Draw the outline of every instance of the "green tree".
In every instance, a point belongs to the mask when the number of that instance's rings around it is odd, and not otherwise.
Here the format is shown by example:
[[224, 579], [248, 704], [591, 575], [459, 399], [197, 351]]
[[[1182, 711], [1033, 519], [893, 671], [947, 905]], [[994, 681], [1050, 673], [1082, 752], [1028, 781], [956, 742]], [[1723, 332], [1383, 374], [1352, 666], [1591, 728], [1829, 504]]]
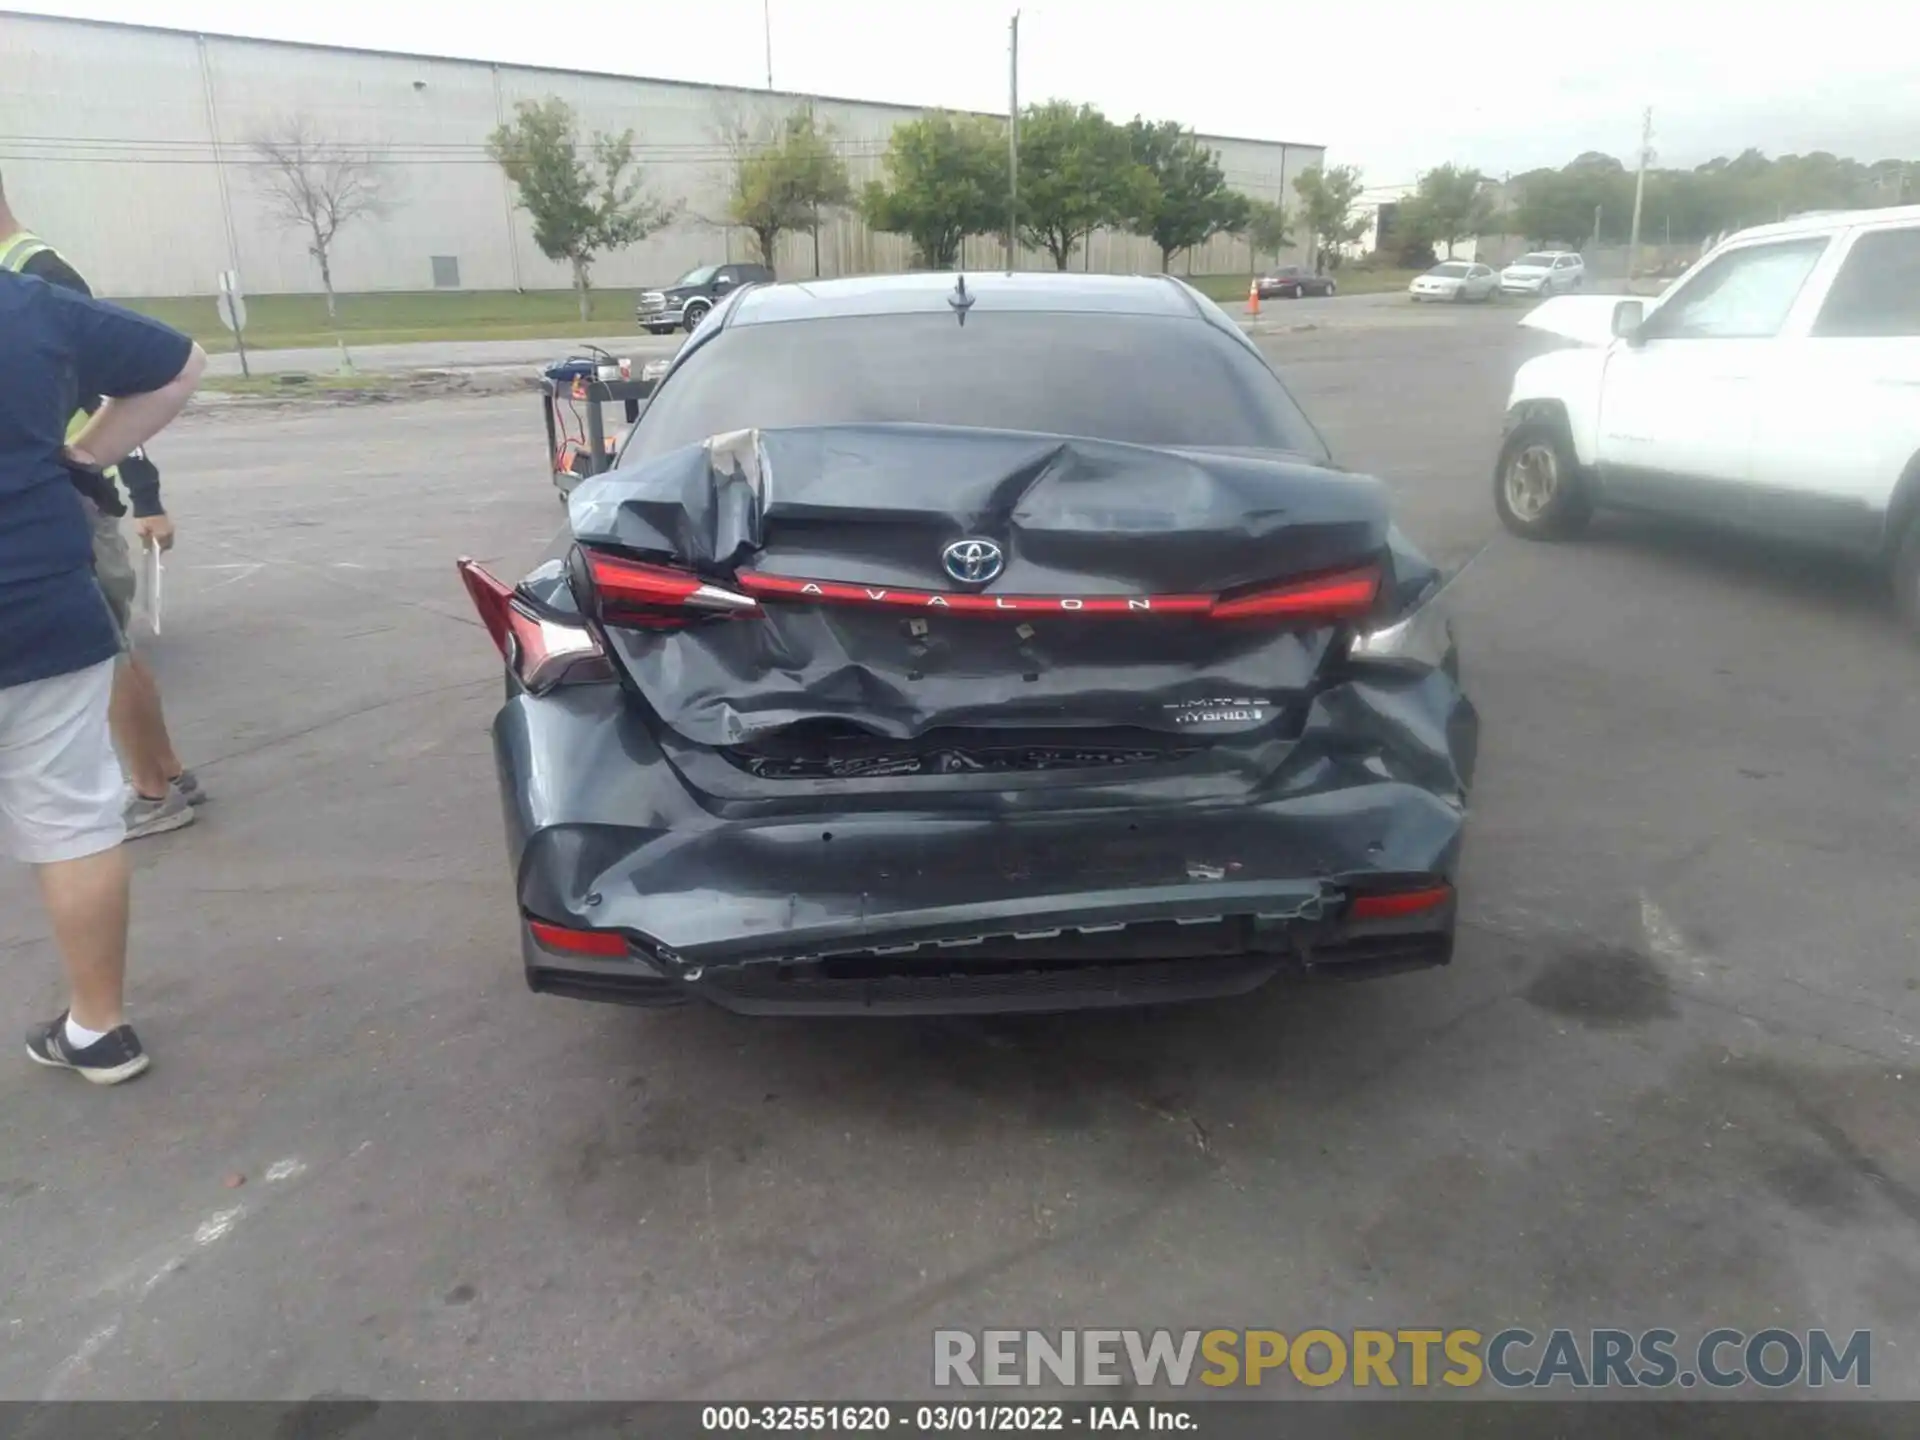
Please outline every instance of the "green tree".
[[1249, 215], [1245, 230], [1256, 265], [1263, 254], [1275, 260], [1294, 243], [1291, 227], [1291, 219], [1281, 202], [1252, 199], [1249, 204]]
[[[1807, 210], [1868, 208], [1920, 197], [1920, 185], [1908, 185], [1908, 173], [1920, 181], [1920, 168], [1894, 159], [1865, 164], [1826, 152], [1771, 158], [1751, 147], [1733, 157], [1721, 156], [1690, 169], [1649, 167], [1643, 211], [1643, 239], [1695, 244], [1746, 226], [1769, 222]], [[1603, 243], [1622, 244], [1630, 237], [1635, 176], [1618, 158], [1588, 151], [1557, 170], [1539, 169], [1515, 178], [1516, 200], [1509, 223], [1513, 232], [1550, 244], [1578, 246], [1596, 234]]]
[[1493, 218], [1493, 203], [1486, 178], [1477, 170], [1446, 164], [1422, 174], [1414, 196], [1401, 205], [1399, 234], [1406, 237], [1423, 236], [1434, 244], [1445, 243], [1449, 257], [1457, 241], [1487, 232]]
[[1541, 169], [1524, 174], [1514, 181], [1517, 198], [1509, 211], [1508, 228], [1532, 241], [1571, 249], [1585, 243], [1594, 232], [1596, 206], [1604, 219], [1610, 211], [1611, 187], [1605, 177], [1568, 170]]
[[1354, 242], [1366, 230], [1369, 216], [1355, 213], [1355, 205], [1363, 188], [1361, 172], [1353, 165], [1311, 168], [1295, 178], [1294, 188], [1302, 203], [1302, 219], [1316, 243], [1316, 253], [1338, 252], [1341, 246]]
[[883, 163], [886, 179], [868, 184], [860, 204], [867, 223], [877, 230], [909, 236], [916, 250], [915, 263], [930, 269], [952, 269], [957, 263], [961, 244], [968, 236], [989, 233], [1005, 225], [1008, 195], [1007, 144], [1004, 128], [986, 118], [936, 113], [894, 127]]
[[1251, 200], [1228, 186], [1216, 153], [1176, 122], [1151, 123], [1137, 117], [1125, 127], [1129, 153], [1151, 182], [1139, 187], [1134, 212], [1126, 218], [1130, 232], [1151, 239], [1160, 250], [1162, 272], [1170, 270], [1173, 253], [1204, 244], [1218, 234], [1242, 232], [1251, 217]]
[[844, 162], [835, 147], [835, 135], [830, 123], [819, 121], [809, 107], [802, 120], [790, 126], [784, 150], [797, 210], [804, 213], [805, 226], [813, 240], [813, 267], [816, 278], [820, 273], [819, 230], [824, 214], [851, 206], [855, 194]]
[[589, 155], [582, 156], [574, 112], [562, 99], [551, 98], [517, 103], [514, 122], [497, 127], [488, 140], [489, 152], [516, 187], [520, 204], [533, 218], [535, 243], [548, 258], [569, 262], [582, 321], [591, 318], [591, 268], [598, 254], [630, 245], [670, 223], [678, 207], [648, 195], [634, 158], [635, 136], [631, 129], [616, 135], [593, 133]]
[[1018, 210], [1023, 239], [1053, 256], [1058, 269], [1065, 270], [1075, 249], [1096, 229], [1119, 224], [1151, 207], [1152, 175], [1132, 157], [1127, 130], [1111, 123], [1094, 107], [1057, 100], [1029, 107], [1022, 114], [1019, 133], [1020, 163]]
[[764, 264], [774, 266], [779, 235], [791, 231], [808, 230], [816, 236], [815, 270], [818, 274], [817, 229], [823, 212], [848, 204], [853, 197], [845, 166], [833, 147], [831, 131], [806, 106], [788, 115], [772, 133], [759, 137], [743, 136], [735, 159], [728, 202], [728, 219], [752, 232]]

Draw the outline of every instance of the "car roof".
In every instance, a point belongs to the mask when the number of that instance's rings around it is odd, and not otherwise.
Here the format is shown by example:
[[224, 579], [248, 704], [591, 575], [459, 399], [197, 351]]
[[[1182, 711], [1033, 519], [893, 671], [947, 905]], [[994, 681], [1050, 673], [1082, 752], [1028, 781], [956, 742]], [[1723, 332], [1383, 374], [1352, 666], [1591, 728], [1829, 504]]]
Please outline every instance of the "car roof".
[[973, 311], [1075, 312], [1197, 318], [1203, 315], [1192, 292], [1172, 277], [1032, 272], [987, 272], [927, 272], [778, 283], [742, 292], [728, 319], [728, 325], [749, 325], [796, 320], [923, 313], [949, 313], [958, 281], [964, 278]]
[[1920, 223], [1920, 204], [1857, 210], [1808, 212], [1782, 221], [1740, 230], [1727, 236], [1727, 240], [1783, 238], [1801, 235], [1828, 233], [1861, 225], [1895, 225]]

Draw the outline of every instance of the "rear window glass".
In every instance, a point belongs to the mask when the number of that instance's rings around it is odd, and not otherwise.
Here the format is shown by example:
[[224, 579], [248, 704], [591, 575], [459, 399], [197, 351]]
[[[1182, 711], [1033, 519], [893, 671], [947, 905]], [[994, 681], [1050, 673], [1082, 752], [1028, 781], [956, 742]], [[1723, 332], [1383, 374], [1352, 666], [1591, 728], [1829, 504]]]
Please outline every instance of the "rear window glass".
[[872, 423], [914, 423], [1039, 432], [1156, 446], [1283, 450], [1323, 460], [1325, 447], [1277, 377], [1254, 352], [1202, 320], [1173, 317], [1058, 313], [984, 313], [975, 309], [963, 328], [951, 314], [857, 316], [730, 327], [705, 342], [665, 379], [634, 431], [623, 462], [651, 457], [738, 429]]
[[1821, 337], [1920, 337], [1920, 227], [1863, 233], [1856, 239], [1830, 291], [1812, 334]]
[[1442, 264], [1432, 269], [1429, 273], [1432, 277], [1443, 278], [1465, 278], [1469, 273], [1469, 267], [1465, 264]]

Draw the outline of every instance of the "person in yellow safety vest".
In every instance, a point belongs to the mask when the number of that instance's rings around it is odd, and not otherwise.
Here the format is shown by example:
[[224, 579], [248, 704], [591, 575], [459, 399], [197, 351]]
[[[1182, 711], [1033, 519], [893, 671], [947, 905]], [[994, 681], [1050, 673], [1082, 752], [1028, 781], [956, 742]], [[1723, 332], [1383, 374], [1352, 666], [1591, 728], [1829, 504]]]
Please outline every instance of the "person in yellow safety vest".
[[[140, 449], [107, 471], [71, 471], [92, 525], [96, 577], [105, 593], [122, 637], [122, 662], [114, 672], [109, 721], [128, 782], [126, 805], [127, 837], [132, 840], [181, 828], [193, 821], [196, 807], [206, 799], [201, 783], [173, 751], [156, 677], [134, 648], [130, 620], [138, 584], [133, 559], [119, 522], [129, 508], [121, 500], [122, 485], [133, 506], [134, 527], [144, 544], [171, 550], [176, 529], [161, 505], [158, 470]], [[26, 274], [91, 297], [91, 290], [82, 276], [52, 246], [20, 224], [8, 206], [4, 183], [0, 178], [0, 271]], [[66, 432], [71, 442], [99, 407], [99, 397], [83, 396]]]

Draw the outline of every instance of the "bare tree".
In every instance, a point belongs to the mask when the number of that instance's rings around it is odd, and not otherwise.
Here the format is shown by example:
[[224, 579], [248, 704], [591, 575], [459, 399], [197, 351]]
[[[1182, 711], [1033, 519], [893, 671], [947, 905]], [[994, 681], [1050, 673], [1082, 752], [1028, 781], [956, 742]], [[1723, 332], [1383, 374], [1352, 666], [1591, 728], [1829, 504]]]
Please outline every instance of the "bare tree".
[[325, 292], [329, 322], [338, 320], [331, 268], [332, 247], [340, 230], [358, 218], [380, 218], [392, 209], [390, 173], [375, 152], [329, 142], [311, 118], [298, 116], [282, 121], [250, 141], [259, 171], [259, 186], [268, 203], [269, 215], [283, 227], [302, 232], [318, 265]]

